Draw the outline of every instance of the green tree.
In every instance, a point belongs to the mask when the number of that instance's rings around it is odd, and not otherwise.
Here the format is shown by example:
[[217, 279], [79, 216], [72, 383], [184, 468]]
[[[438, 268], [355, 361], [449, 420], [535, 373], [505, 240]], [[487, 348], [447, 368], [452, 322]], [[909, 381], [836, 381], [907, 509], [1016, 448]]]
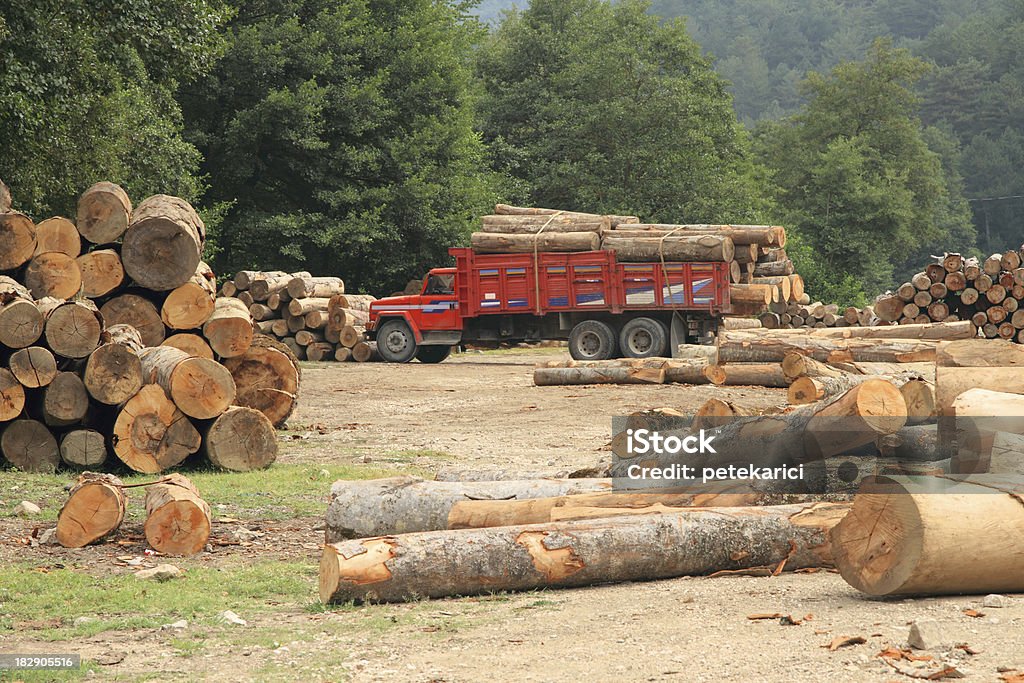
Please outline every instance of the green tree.
[[[925, 249], [967, 249], [973, 245], [966, 206], [958, 191], [958, 178], [946, 176], [940, 155], [928, 148], [926, 134], [916, 114], [918, 102], [911, 88], [927, 68], [925, 63], [881, 38], [874, 43], [864, 61], [839, 65], [828, 76], [812, 73], [803, 86], [809, 101], [801, 112], [780, 123], [763, 126], [759, 133], [759, 146], [765, 161], [774, 171], [786, 224], [792, 227], [804, 249], [796, 251], [797, 265], [816, 297], [853, 303], [894, 285], [908, 257]], [[964, 241], [958, 245], [951, 242], [954, 236]]]
[[689, 222], [755, 222], [769, 209], [760, 172], [751, 159], [748, 136], [738, 124], [724, 82], [711, 68], [681, 21], [662, 22], [647, 13], [650, 4], [644, 0], [626, 0], [614, 3], [598, 0], [533, 0], [526, 11], [510, 13], [480, 51], [478, 69], [485, 93], [481, 99], [482, 131], [492, 147], [496, 168], [520, 182], [530, 203], [568, 209], [639, 214], [647, 220]]
[[199, 153], [182, 139], [180, 111], [174, 97], [179, 87], [208, 70], [219, 51], [218, 27], [226, 16], [218, 0], [168, 0], [155, 3], [145, 0], [26, 0], [4, 3], [0, 10], [0, 161], [0, 176], [10, 185], [17, 207], [39, 218], [55, 214], [74, 215], [77, 196], [92, 183], [102, 179], [121, 183], [134, 199], [159, 191], [195, 199], [201, 188], [196, 175]]
[[245, 267], [306, 270], [344, 276], [350, 289], [389, 293], [427, 268], [447, 262], [447, 247], [465, 242], [472, 220], [495, 199], [482, 143], [473, 129], [470, 54], [483, 29], [458, 6], [443, 0], [243, 0], [227, 30], [230, 47], [214, 71], [184, 101], [191, 136], [206, 158], [203, 168], [211, 183], [207, 201], [227, 207], [218, 236], [218, 268], [226, 272]]

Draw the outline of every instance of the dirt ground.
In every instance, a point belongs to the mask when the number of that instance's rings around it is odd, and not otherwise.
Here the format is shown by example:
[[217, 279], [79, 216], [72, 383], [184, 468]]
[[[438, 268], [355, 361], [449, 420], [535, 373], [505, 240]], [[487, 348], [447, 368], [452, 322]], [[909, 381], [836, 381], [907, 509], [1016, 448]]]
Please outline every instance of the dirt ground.
[[[202, 566], [226, 568], [267, 556], [305, 566], [309, 593], [248, 618], [247, 627], [202, 627], [203, 651], [183, 657], [178, 635], [158, 628], [108, 632], [51, 644], [24, 631], [0, 635], [0, 652], [78, 652], [94, 660], [114, 662], [92, 675], [101, 679], [216, 680], [495, 681], [881, 681], [912, 680], [877, 655], [888, 646], [904, 647], [912, 620], [937, 620], [942, 639], [910, 673], [921, 678], [949, 666], [971, 681], [998, 681], [1012, 669], [1024, 670], [1024, 599], [1012, 595], [1004, 608], [982, 607], [980, 596], [888, 601], [865, 599], [831, 572], [788, 574], [777, 577], [686, 578], [646, 583], [327, 610], [316, 607], [315, 582], [321, 519], [307, 517], [252, 526], [264, 535], [249, 544], [218, 546], [192, 561]], [[587, 467], [607, 457], [612, 416], [652, 407], [692, 408], [712, 395], [766, 406], [783, 400], [782, 390], [671, 386], [533, 387], [530, 367], [562, 352], [516, 352], [459, 355], [440, 365], [321, 364], [305, 367], [301, 403], [282, 439], [281, 463], [390, 463], [426, 474], [442, 467], [526, 469], [556, 472]], [[138, 528], [126, 530], [139, 547], [100, 546], [77, 551], [16, 545], [31, 523], [0, 519], [0, 563], [27, 558], [42, 564], [90, 560], [107, 572], [116, 555], [142, 552]], [[799, 625], [747, 618], [754, 613], [790, 614]], [[831, 651], [826, 645], [841, 636], [859, 636], [865, 641]], [[217, 524], [214, 537], [226, 537], [229, 525]]]

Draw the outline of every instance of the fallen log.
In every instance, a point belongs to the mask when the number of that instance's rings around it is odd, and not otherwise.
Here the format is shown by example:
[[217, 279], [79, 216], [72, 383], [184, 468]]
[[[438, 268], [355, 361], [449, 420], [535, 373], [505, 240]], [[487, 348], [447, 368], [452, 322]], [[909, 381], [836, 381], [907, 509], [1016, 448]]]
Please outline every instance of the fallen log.
[[419, 533], [349, 541], [325, 546], [320, 566], [320, 594], [322, 602], [395, 602], [424, 597], [434, 598], [499, 591], [517, 591], [708, 574], [717, 571], [761, 567], [794, 569], [831, 565], [827, 534], [847, 507], [819, 503], [776, 507], [696, 509], [668, 513], [520, 526]]
[[1020, 501], [1020, 486], [1002, 478], [976, 475], [959, 482], [955, 477], [880, 477], [865, 482], [848, 515], [832, 530], [832, 546], [836, 564], [843, 578], [857, 590], [877, 596], [1010, 593], [1024, 592], [1024, 575], [1020, 571], [1021, 541], [1024, 537], [1024, 508]]
[[179, 474], [170, 474], [160, 481], [146, 488], [145, 504], [147, 515], [144, 531], [148, 544], [159, 552], [170, 555], [193, 555], [203, 550], [209, 538], [211, 529], [211, 515], [209, 505], [202, 499], [198, 490], [190, 480]]
[[413, 477], [395, 477], [375, 480], [338, 480], [332, 487], [327, 513], [326, 538], [328, 543], [352, 538], [446, 529], [452, 506], [463, 499], [481, 500], [542, 498], [597, 491], [612, 491], [612, 480], [607, 478], [588, 479], [538, 480], [482, 482], [451, 482], [419, 480]]
[[80, 475], [70, 491], [68, 499], [59, 512], [56, 529], [56, 540], [63, 546], [69, 548], [80, 548], [103, 539], [115, 532], [122, 522], [125, 514], [127, 501], [123, 489], [123, 482], [113, 475], [87, 472]]

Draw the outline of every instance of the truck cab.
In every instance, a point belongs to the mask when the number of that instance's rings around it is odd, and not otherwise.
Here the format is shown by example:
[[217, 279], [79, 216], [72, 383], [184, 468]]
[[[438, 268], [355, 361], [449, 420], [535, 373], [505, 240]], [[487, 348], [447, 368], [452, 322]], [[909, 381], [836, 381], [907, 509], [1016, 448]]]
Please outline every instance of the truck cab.
[[458, 345], [462, 338], [462, 319], [459, 314], [455, 291], [456, 268], [435, 268], [425, 276], [420, 294], [384, 298], [371, 303], [366, 331], [369, 338], [376, 340], [379, 355], [386, 361], [404, 363], [415, 358], [425, 363], [439, 363], [447, 358], [453, 346]]

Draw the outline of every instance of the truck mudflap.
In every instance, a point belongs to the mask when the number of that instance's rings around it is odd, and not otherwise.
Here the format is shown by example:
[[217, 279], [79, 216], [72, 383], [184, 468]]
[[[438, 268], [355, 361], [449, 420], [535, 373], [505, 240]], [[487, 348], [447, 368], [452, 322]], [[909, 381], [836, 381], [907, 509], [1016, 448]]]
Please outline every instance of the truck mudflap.
[[673, 313], [670, 326], [670, 354], [672, 358], [676, 358], [680, 357], [679, 350], [679, 346], [686, 343], [687, 339], [687, 323], [685, 318], [677, 313]]

